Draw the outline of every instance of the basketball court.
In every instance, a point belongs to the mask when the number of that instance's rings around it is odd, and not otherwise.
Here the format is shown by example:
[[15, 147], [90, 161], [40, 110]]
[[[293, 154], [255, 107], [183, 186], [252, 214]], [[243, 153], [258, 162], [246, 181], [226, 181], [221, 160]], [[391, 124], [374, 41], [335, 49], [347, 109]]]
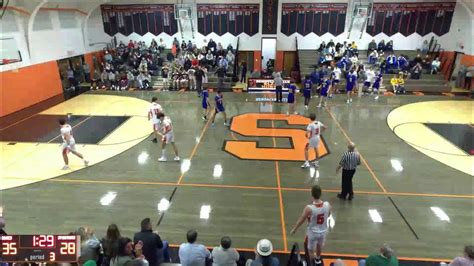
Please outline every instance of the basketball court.
[[[358, 257], [373, 253], [384, 242], [390, 243], [400, 257], [421, 258], [428, 260], [447, 260], [458, 255], [462, 246], [472, 241], [473, 201], [473, 102], [464, 97], [428, 96], [383, 97], [377, 101], [370, 97], [356, 98], [350, 107], [341, 94], [330, 101], [327, 108], [316, 109], [314, 97], [309, 111], [305, 111], [299, 96], [297, 110], [302, 115], [286, 116], [287, 105], [268, 102], [262, 94], [224, 93], [226, 113], [232, 118], [231, 128], [224, 127], [222, 117], [217, 116], [215, 126], [201, 119], [200, 99], [194, 93], [119, 92], [89, 92], [4, 126], [0, 130], [2, 156], [0, 188], [4, 214], [8, 214], [8, 230], [25, 234], [51, 233], [62, 234], [75, 230], [79, 226], [92, 226], [101, 237], [109, 223], [117, 223], [125, 236], [139, 230], [140, 219], [151, 217], [160, 236], [174, 245], [185, 241], [185, 232], [192, 227], [199, 232], [199, 241], [208, 246], [217, 246], [222, 235], [231, 235], [235, 247], [252, 251], [258, 239], [269, 238], [277, 252], [289, 252], [294, 242], [302, 243], [305, 231], [301, 228], [294, 237], [289, 233], [305, 204], [310, 203], [310, 186], [317, 183], [323, 187], [323, 198], [333, 205], [333, 217], [325, 252], [338, 257]], [[150, 99], [156, 95], [166, 114], [172, 119], [182, 162], [157, 162], [161, 152], [160, 145], [151, 142], [152, 128], [146, 117]], [[363, 160], [354, 177], [355, 198], [351, 201], [340, 201], [335, 195], [340, 191], [340, 175], [334, 172], [349, 141], [355, 142]], [[304, 143], [304, 130], [311, 111], [329, 128], [322, 135], [320, 168], [301, 169]], [[79, 159], [71, 158], [71, 171], [63, 171], [57, 117], [68, 117], [74, 132], [78, 148], [92, 163], [85, 169]], [[173, 154], [168, 146], [168, 159]]]

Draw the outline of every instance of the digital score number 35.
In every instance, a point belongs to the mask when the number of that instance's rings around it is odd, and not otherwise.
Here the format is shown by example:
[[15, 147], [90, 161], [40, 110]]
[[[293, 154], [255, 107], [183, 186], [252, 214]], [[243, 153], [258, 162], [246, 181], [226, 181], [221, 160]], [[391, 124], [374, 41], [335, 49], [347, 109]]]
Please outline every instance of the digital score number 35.
[[4, 242], [2, 244], [2, 254], [7, 255], [17, 255], [17, 249], [16, 244], [18, 243], [12, 242], [14, 243]]

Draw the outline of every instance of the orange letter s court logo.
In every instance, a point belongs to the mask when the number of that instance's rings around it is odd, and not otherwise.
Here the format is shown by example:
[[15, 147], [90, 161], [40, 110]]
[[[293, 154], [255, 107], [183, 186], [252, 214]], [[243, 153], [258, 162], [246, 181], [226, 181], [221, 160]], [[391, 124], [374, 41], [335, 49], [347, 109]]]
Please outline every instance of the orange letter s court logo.
[[[241, 159], [254, 160], [267, 160], [290, 161], [304, 161], [304, 150], [308, 141], [306, 137], [306, 127], [311, 121], [309, 118], [297, 115], [288, 116], [284, 114], [273, 114], [249, 113], [233, 117], [232, 123], [230, 129], [234, 132], [246, 137], [258, 137], [281, 138], [286, 138], [290, 140], [291, 148], [277, 148], [274, 142], [274, 147], [259, 147], [258, 141], [248, 140], [227, 140], [224, 145], [225, 151]], [[258, 126], [258, 121], [284, 121], [293, 128], [280, 128], [276, 127], [266, 128]], [[320, 157], [326, 156], [329, 152], [322, 137], [318, 150]], [[310, 149], [310, 161], [315, 159], [314, 151]], [[302, 128], [294, 128], [294, 126], [299, 126]]]

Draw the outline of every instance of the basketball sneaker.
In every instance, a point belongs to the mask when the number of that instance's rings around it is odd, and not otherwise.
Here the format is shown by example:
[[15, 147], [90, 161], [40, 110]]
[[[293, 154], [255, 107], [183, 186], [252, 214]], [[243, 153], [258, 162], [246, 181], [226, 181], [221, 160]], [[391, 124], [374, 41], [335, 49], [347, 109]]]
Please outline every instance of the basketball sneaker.
[[174, 161], [180, 161], [180, 157], [179, 156], [175, 156], [174, 159]]
[[164, 156], [161, 157], [157, 160], [161, 162], [166, 162], [167, 160], [168, 159]]
[[64, 165], [61, 170], [70, 170], [70, 167], [68, 165]]
[[89, 161], [85, 160], [83, 160], [85, 168], [86, 167], [89, 165]]
[[320, 161], [316, 160], [311, 163], [317, 168], [319, 168], [319, 162]]
[[310, 167], [310, 164], [307, 160], [302, 166], [301, 164], [301, 168], [306, 168]]
[[321, 104], [319, 104], [315, 107], [320, 108], [322, 107]]

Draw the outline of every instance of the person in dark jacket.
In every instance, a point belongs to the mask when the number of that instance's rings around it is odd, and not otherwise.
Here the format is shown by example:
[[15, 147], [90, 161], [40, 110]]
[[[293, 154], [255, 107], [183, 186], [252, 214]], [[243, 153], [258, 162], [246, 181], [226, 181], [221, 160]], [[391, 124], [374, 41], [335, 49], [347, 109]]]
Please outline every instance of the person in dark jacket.
[[141, 221], [141, 231], [136, 233], [134, 236], [134, 243], [138, 243], [138, 241], [143, 241], [143, 254], [148, 261], [150, 266], [159, 266], [158, 250], [164, 247], [163, 243], [159, 235], [153, 232], [150, 218], [146, 218]]
[[375, 50], [377, 50], [377, 44], [374, 39], [369, 43], [367, 51], [367, 58], [371, 52]]

